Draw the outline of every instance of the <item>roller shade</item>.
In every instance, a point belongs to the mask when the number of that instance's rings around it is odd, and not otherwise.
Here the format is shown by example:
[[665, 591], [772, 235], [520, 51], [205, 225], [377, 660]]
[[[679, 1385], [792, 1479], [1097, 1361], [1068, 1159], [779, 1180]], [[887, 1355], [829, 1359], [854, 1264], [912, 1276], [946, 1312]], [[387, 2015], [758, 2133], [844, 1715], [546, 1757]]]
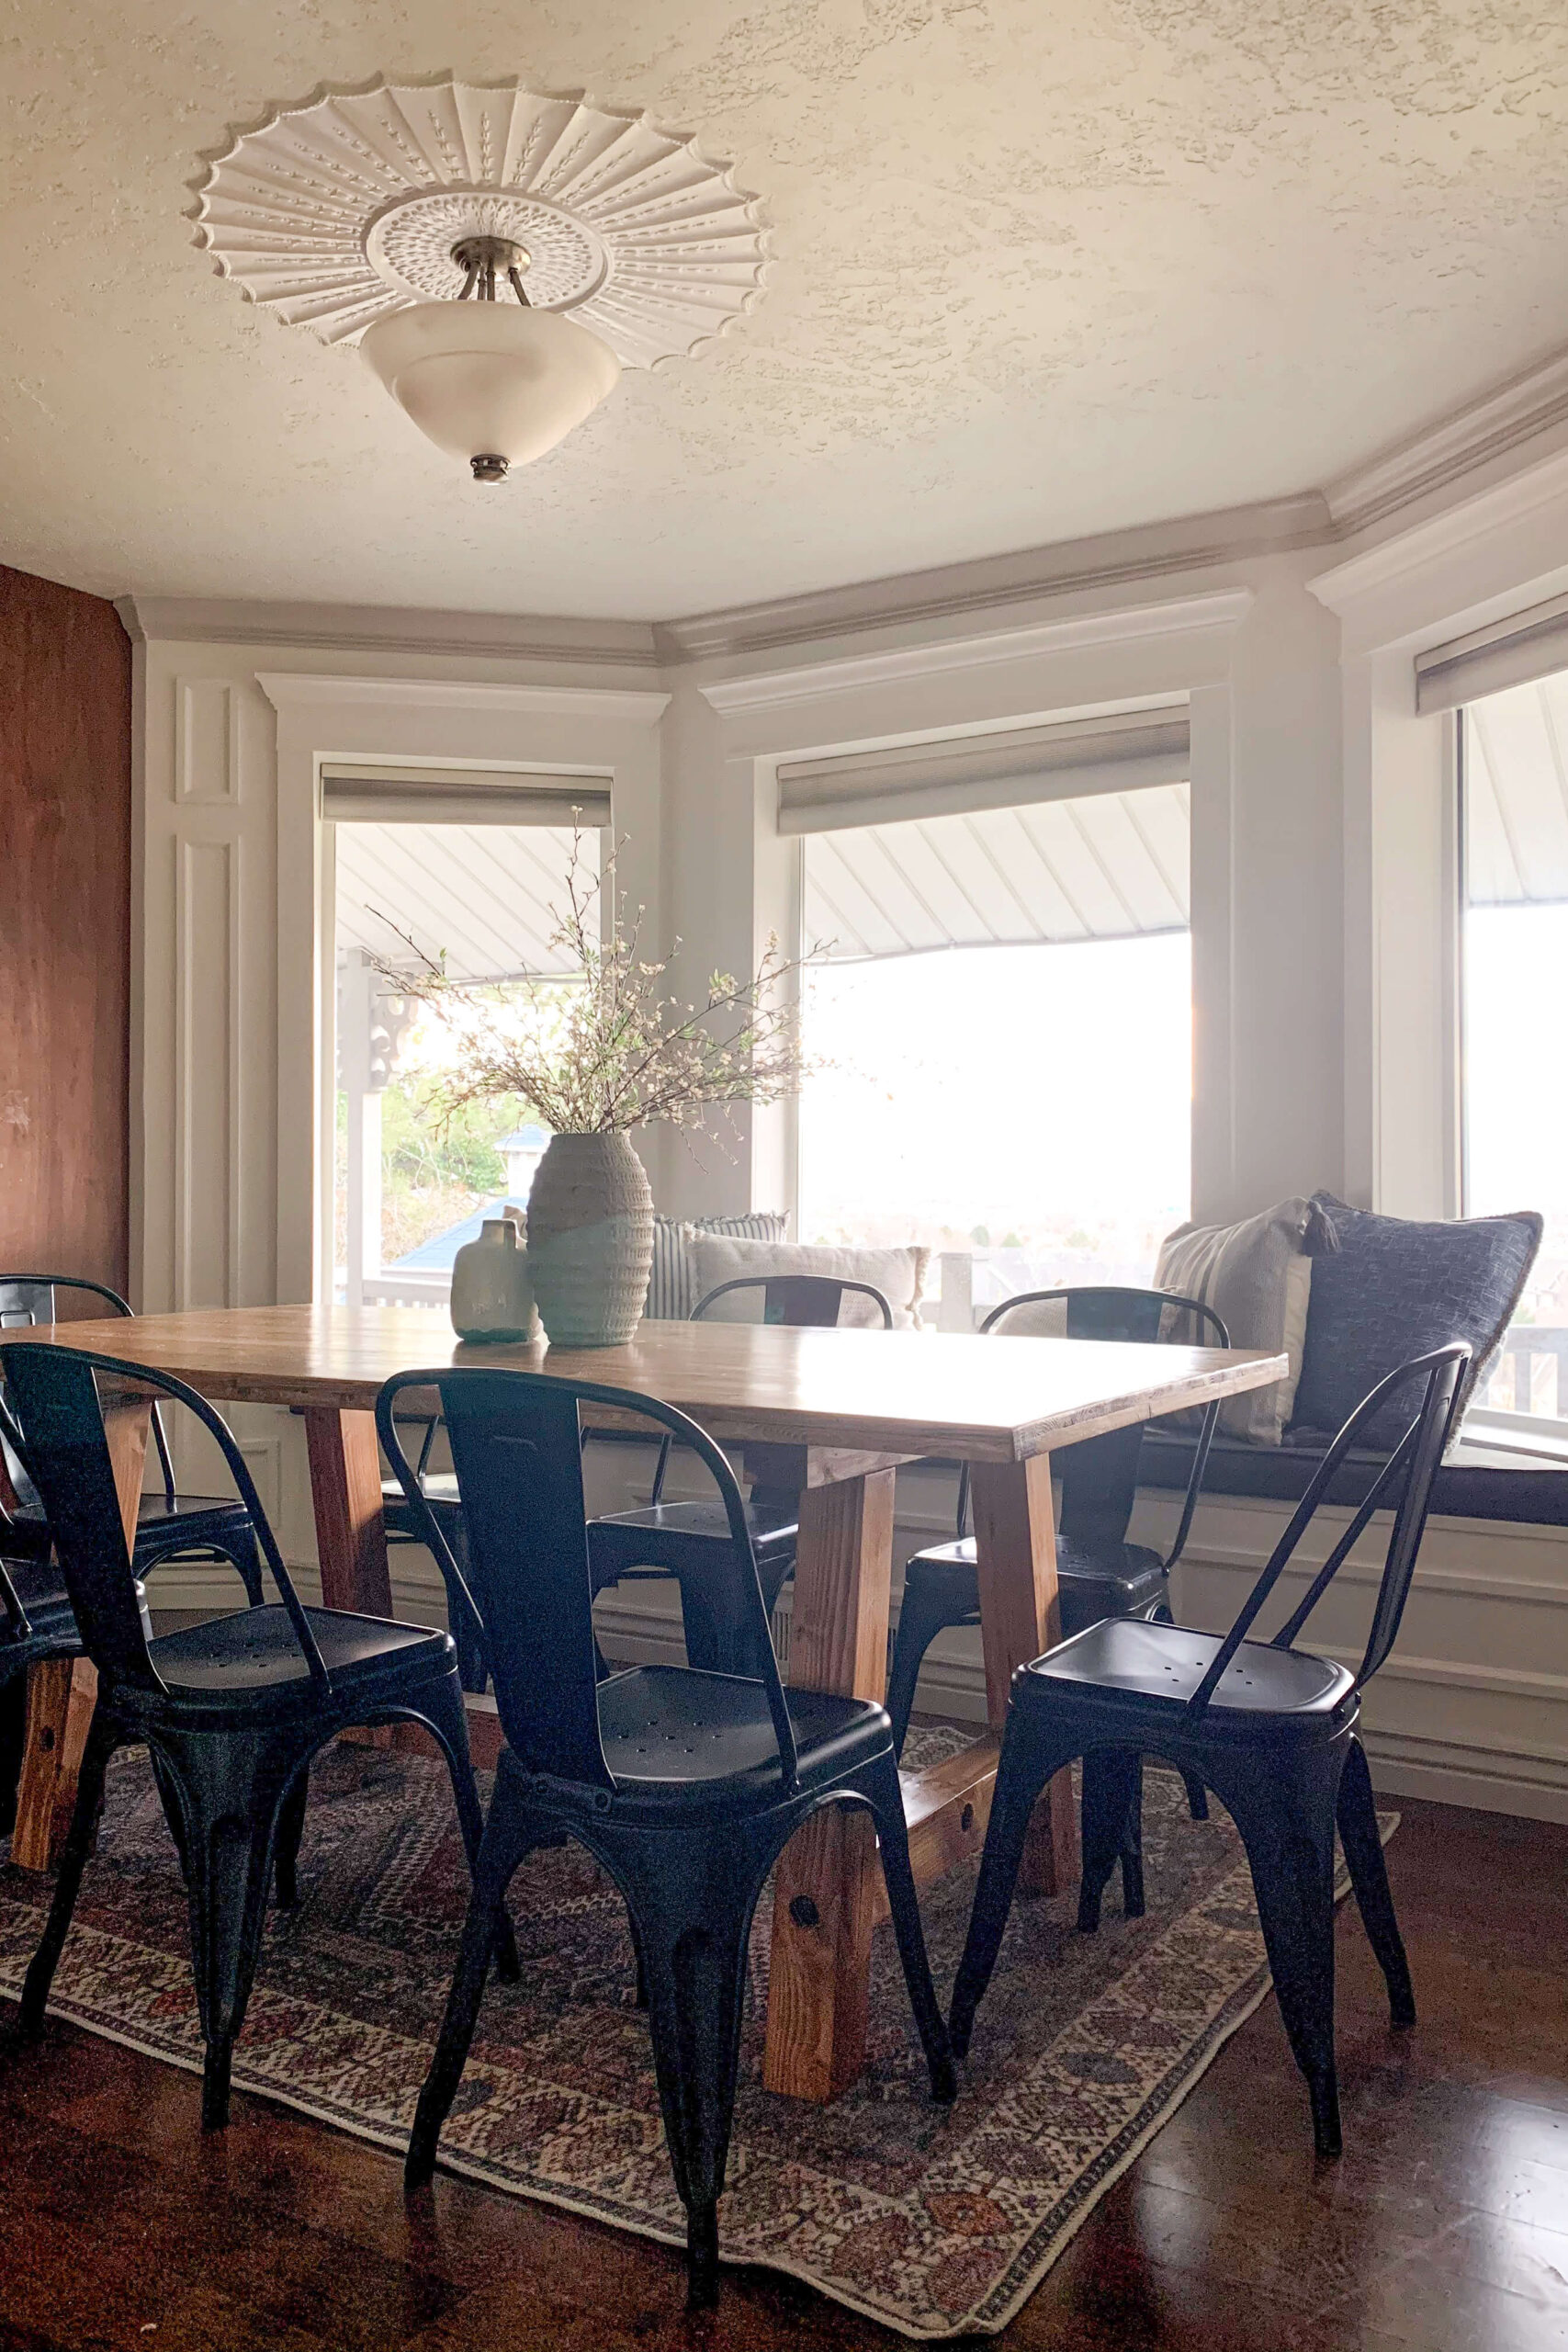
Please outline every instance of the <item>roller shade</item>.
[[964, 946], [1043, 944], [1179, 933], [1189, 928], [1189, 790], [1182, 783], [1000, 809], [820, 833], [805, 842], [804, 924], [807, 945], [829, 961], [862, 961]]
[[1190, 763], [1190, 723], [1185, 705], [1014, 730], [782, 763], [778, 771], [778, 824], [783, 834], [801, 835], [920, 819], [942, 819], [1187, 781]]
[[321, 771], [322, 815], [333, 821], [385, 824], [438, 824], [571, 827], [574, 808], [583, 831], [609, 826], [611, 820], [610, 783], [604, 776], [552, 772], [486, 771], [462, 768], [378, 766], [372, 763], [324, 762]]
[[1560, 675], [1469, 703], [1465, 707], [1466, 895], [1468, 903], [1479, 906], [1568, 903], [1568, 675]]
[[1444, 710], [1568, 670], [1568, 597], [1562, 597], [1423, 653], [1416, 661], [1416, 708], [1422, 714]]

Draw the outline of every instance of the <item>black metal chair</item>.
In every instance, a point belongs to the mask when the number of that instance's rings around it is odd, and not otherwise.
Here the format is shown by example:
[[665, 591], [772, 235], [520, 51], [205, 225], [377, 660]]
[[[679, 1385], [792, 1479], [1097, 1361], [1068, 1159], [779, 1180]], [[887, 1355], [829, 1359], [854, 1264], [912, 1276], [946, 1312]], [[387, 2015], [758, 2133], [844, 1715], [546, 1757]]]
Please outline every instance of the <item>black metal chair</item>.
[[[239, 1571], [253, 1606], [263, 1600], [258, 1543], [243, 1505], [233, 1498], [178, 1494], [162, 1413], [153, 1409], [152, 1433], [162, 1474], [163, 1491], [141, 1496], [134, 1553], [136, 1575], [143, 1577], [158, 1562], [176, 1559], [227, 1560]], [[19, 1560], [48, 1562], [51, 1534], [16, 1420], [0, 1396], [0, 1464], [7, 1476], [0, 1481], [0, 1553]], [[132, 1307], [112, 1288], [84, 1278], [54, 1274], [4, 1274], [0, 1276], [0, 1331], [26, 1329], [56, 1322], [56, 1292], [85, 1294], [104, 1301], [116, 1316], [133, 1318]]]
[[[875, 1822], [892, 1918], [935, 2097], [953, 2097], [952, 2069], [923, 1941], [889, 1720], [878, 1703], [782, 1688], [741, 1495], [726, 1458], [697, 1425], [671, 1407], [631, 1392], [510, 1370], [468, 1367], [401, 1374], [383, 1386], [377, 1407], [379, 1437], [435, 1552], [446, 1542], [398, 1440], [393, 1409], [402, 1388], [422, 1382], [439, 1388], [464, 1504], [476, 1608], [485, 1625], [504, 1738], [457, 1973], [413, 2128], [405, 2175], [411, 2188], [428, 2180], [478, 2018], [495, 1913], [514, 1871], [534, 1848], [572, 1836], [610, 1872], [626, 1903], [649, 2007], [656, 2075], [676, 2185], [687, 2211], [690, 2298], [704, 2306], [716, 2294], [717, 2222], [735, 2093], [749, 1927], [760, 1892], [781, 1849], [805, 1818], [832, 1802], [865, 1806]], [[641, 1417], [697, 1454], [716, 1482], [730, 1537], [720, 1556], [735, 1587], [734, 1614], [763, 1663], [756, 1679], [661, 1666], [596, 1677], [579, 1408], [587, 1402]]]
[[[669, 1435], [662, 1440], [648, 1506], [591, 1520], [588, 1543], [595, 1594], [621, 1582], [675, 1578], [680, 1586], [688, 1663], [709, 1670], [756, 1675], [764, 1670], [749, 1630], [730, 1613], [734, 1589], [727, 1571], [732, 1541], [725, 1508], [716, 1498], [666, 1503], [662, 1498], [671, 1444]], [[720, 1297], [744, 1291], [762, 1293], [762, 1322], [801, 1328], [833, 1328], [838, 1324], [846, 1295], [871, 1300], [885, 1329], [893, 1329], [893, 1311], [884, 1294], [864, 1283], [818, 1276], [742, 1277], [718, 1285], [697, 1302], [689, 1319], [704, 1319]], [[798, 1532], [799, 1492], [757, 1484], [745, 1503], [748, 1531], [769, 1618], [794, 1567]]]
[[[0, 1355], [47, 1512], [83, 1646], [99, 1671], [99, 1693], [81, 1766], [76, 1804], [45, 1932], [26, 1976], [20, 2007], [23, 2034], [39, 2032], [93, 1839], [109, 1758], [119, 1746], [146, 1744], [186, 1882], [197, 1992], [206, 2052], [201, 2120], [211, 2129], [228, 2120], [231, 2053], [252, 1988], [275, 1859], [280, 1900], [292, 1901], [311, 1757], [346, 1726], [410, 1719], [429, 1729], [446, 1758], [470, 1863], [478, 1857], [483, 1824], [468, 1748], [466, 1715], [452, 1643], [443, 1632], [300, 1604], [242, 1456], [217, 1411], [184, 1383], [110, 1357], [36, 1342], [10, 1342]], [[98, 1385], [101, 1379], [123, 1393], [156, 1393], [189, 1408], [220, 1445], [281, 1599], [154, 1638], [127, 1552]], [[507, 1973], [516, 1974], [515, 1947], [504, 1914], [492, 1927]]]
[[[1076, 1757], [1084, 1758], [1084, 1849], [1078, 1926], [1092, 1932], [1115, 1859], [1134, 1753], [1155, 1752], [1205, 1781], [1230, 1811], [1247, 1853], [1271, 1971], [1292, 2052], [1308, 2086], [1318, 2155], [1337, 2155], [1341, 2144], [1334, 2041], [1334, 1883], [1336, 1824], [1369, 1938], [1383, 1972], [1395, 2026], [1415, 2022], [1414, 1995], [1383, 1861], [1368, 1768], [1357, 1730], [1362, 1688], [1387, 1658], [1398, 1631], [1470, 1350], [1458, 1343], [1416, 1358], [1380, 1382], [1338, 1434], [1228, 1634], [1223, 1637], [1147, 1620], [1105, 1619], [1015, 1673], [979, 1882], [951, 2012], [953, 2048], [964, 2052], [1005, 1928], [1033, 1802], [1049, 1779]], [[1267, 1645], [1246, 1638], [1358, 1438], [1398, 1392], [1420, 1383], [1419, 1407], [1405, 1434], [1280, 1632]], [[1369, 1640], [1358, 1672], [1292, 1645], [1379, 1505], [1393, 1510]]]
[[[1219, 1408], [1215, 1403], [1203, 1409], [1181, 1517], [1172, 1547], [1164, 1555], [1125, 1540], [1136, 1496], [1145, 1422], [1064, 1449], [1057, 1458], [1062, 1498], [1055, 1551], [1064, 1638], [1106, 1617], [1169, 1618], [1169, 1577], [1189, 1536]], [[887, 1706], [901, 1755], [925, 1653], [937, 1634], [948, 1627], [979, 1623], [976, 1540], [967, 1532], [970, 1474], [965, 1464], [960, 1475], [956, 1540], [923, 1550], [908, 1561], [889, 1669]], [[1158, 1291], [1120, 1286], [1076, 1287], [1021, 1293], [990, 1310], [979, 1329], [988, 1336], [1021, 1308], [1064, 1304], [1066, 1337], [1080, 1340], [1230, 1345], [1223, 1318], [1201, 1301]], [[1141, 1916], [1145, 1908], [1141, 1853], [1141, 1790], [1135, 1785], [1121, 1850], [1124, 1906], [1129, 1916]], [[1202, 1784], [1190, 1781], [1187, 1795], [1194, 1819], [1207, 1817]]]

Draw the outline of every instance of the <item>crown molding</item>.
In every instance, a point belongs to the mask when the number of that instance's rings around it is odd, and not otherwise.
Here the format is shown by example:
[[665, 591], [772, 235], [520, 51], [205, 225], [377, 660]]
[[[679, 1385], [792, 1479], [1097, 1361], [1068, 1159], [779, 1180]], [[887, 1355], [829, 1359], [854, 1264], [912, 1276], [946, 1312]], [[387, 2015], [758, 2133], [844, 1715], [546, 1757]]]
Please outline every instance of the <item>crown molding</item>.
[[277, 709], [355, 706], [494, 710], [541, 716], [592, 717], [652, 726], [660, 718], [671, 699], [669, 693], [624, 689], [562, 687], [470, 680], [441, 680], [325, 675], [319, 673], [255, 673], [256, 683]]
[[978, 668], [1096, 646], [1146, 641], [1177, 634], [1236, 628], [1253, 603], [1250, 590], [1238, 589], [1172, 600], [1163, 605], [1130, 607], [948, 639], [933, 645], [900, 647], [807, 665], [699, 684], [704, 699], [720, 715], [780, 707], [839, 694], [897, 684], [954, 670], [972, 674]]
[[396, 653], [489, 660], [547, 660], [558, 662], [633, 667], [653, 672], [658, 666], [653, 628], [647, 623], [371, 606], [128, 595], [116, 599], [116, 608], [133, 642], [164, 641], [283, 647], [348, 653]]
[[655, 625], [654, 642], [666, 662], [680, 663], [750, 655], [866, 629], [912, 623], [963, 619], [1052, 596], [1143, 582], [1261, 555], [1321, 545], [1330, 532], [1329, 516], [1316, 492], [1048, 546]]
[[1326, 485], [1323, 494], [1337, 537], [1348, 538], [1461, 480], [1538, 436], [1568, 424], [1568, 350], [1562, 350], [1504, 381], [1440, 420], [1392, 445]]

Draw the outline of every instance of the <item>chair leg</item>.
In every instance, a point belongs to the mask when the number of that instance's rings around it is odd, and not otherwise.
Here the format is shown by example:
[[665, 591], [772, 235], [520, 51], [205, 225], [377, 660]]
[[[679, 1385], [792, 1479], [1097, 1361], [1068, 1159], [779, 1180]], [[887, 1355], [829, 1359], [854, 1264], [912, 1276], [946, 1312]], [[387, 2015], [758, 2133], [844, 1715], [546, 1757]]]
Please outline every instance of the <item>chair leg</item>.
[[[470, 1872], [476, 1871], [486, 1825], [476, 1785], [468, 1739], [467, 1714], [462, 1690], [454, 1669], [422, 1697], [421, 1713], [441, 1746], [447, 1763]], [[505, 1982], [517, 1982], [522, 1972], [511, 1917], [503, 1902], [497, 1904], [494, 1926], [494, 1946], [498, 1975]]]
[[503, 1774], [499, 1780], [473, 1871], [473, 1884], [457, 1962], [432, 2064], [420, 2094], [404, 2168], [405, 2188], [411, 2191], [427, 2183], [434, 2173], [440, 2133], [460, 2082], [486, 1985], [497, 1916], [504, 1912], [504, 1894], [514, 1871], [535, 1842], [530, 1819]]
[[896, 1760], [890, 1756], [872, 1772], [869, 1787], [891, 1917], [910, 2001], [927, 2064], [933, 2098], [942, 2105], [956, 2098], [957, 2083], [947, 2030], [935, 1995], [908, 1851], [907, 1825]]
[[697, 1869], [688, 1874], [667, 1854], [668, 1867], [657, 1875], [647, 1867], [625, 1872], [630, 1900], [637, 1912], [648, 1981], [650, 2033], [667, 2143], [679, 2194], [688, 2213], [688, 2308], [711, 2309], [717, 2300], [718, 2231], [716, 2209], [724, 2181], [735, 2099], [747, 1943], [758, 1874]]
[[1360, 1914], [1372, 1949], [1382, 1969], [1389, 1996], [1392, 2024], [1397, 2027], [1413, 2026], [1416, 2013], [1410, 1971], [1393, 1902], [1366, 1758], [1359, 1739], [1352, 1736], [1339, 1786], [1337, 1812], [1340, 1838]]
[[956, 1979], [948, 2028], [953, 2054], [960, 2059], [967, 2052], [975, 2015], [991, 1976], [1009, 1917], [1034, 1804], [1047, 1781], [1074, 1753], [1010, 1708], [1004, 1735], [987, 1831], [965, 1945]]
[[886, 1707], [893, 1725], [896, 1758], [902, 1756], [923, 1658], [933, 1639], [954, 1621], [950, 1607], [940, 1595], [925, 1590], [918, 1579], [912, 1583], [907, 1578], [893, 1645], [887, 1681]]
[[276, 1893], [278, 1907], [286, 1909], [297, 1908], [299, 1900], [297, 1863], [305, 1825], [309, 1796], [309, 1763], [305, 1764], [283, 1801], [278, 1818], [275, 1871]]
[[[1316, 2153], [1323, 2158], [1338, 2156], [1342, 2146], [1335, 2052], [1334, 1810], [1337, 1759], [1325, 1756], [1287, 1783], [1255, 1784], [1245, 1794], [1222, 1789], [1247, 1850], [1277, 1996], [1291, 2048], [1309, 2090]], [[1308, 1776], [1321, 1776], [1322, 1785], [1314, 1788]]]
[[206, 2052], [202, 2117], [204, 2130], [222, 2129], [228, 2121], [232, 2047], [243, 2022], [259, 1956], [279, 1818], [298, 1756], [269, 1753], [260, 1742], [215, 1734], [189, 1737], [176, 1774], [187, 1801], [187, 1886], [195, 1977]]
[[1183, 1771], [1182, 1776], [1190, 1818], [1196, 1822], [1207, 1821], [1209, 1817], [1208, 1793], [1204, 1783], [1197, 1775]]
[[262, 1566], [259, 1547], [254, 1529], [248, 1521], [224, 1536], [220, 1544], [215, 1544], [213, 1549], [229, 1558], [241, 1575], [252, 1607], [263, 1605], [264, 1598]]
[[1082, 1865], [1077, 1925], [1080, 1933], [1094, 1933], [1100, 1926], [1104, 1892], [1119, 1860], [1122, 1865], [1125, 1912], [1128, 1917], [1143, 1917], [1144, 1902], [1141, 1843], [1141, 1758], [1120, 1749], [1089, 1749], [1083, 1758], [1081, 1813]]
[[20, 2002], [20, 2030], [24, 2038], [34, 2039], [41, 2032], [50, 1992], [69, 1928], [101, 1808], [107, 1764], [118, 1741], [113, 1730], [96, 1715], [88, 1733], [79, 1773], [74, 1809], [44, 1931], [26, 1974]]

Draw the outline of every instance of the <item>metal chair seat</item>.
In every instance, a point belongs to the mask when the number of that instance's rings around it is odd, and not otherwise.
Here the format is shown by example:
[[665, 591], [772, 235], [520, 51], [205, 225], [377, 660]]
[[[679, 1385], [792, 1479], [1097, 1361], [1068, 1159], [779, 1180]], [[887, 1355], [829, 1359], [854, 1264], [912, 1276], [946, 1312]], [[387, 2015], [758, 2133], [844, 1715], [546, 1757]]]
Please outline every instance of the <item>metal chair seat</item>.
[[[1221, 1636], [1147, 1620], [1106, 1618], [1031, 1663], [1023, 1670], [1033, 1684], [1052, 1686], [1080, 1707], [1100, 1700], [1113, 1729], [1134, 1739], [1145, 1718], [1156, 1729], [1180, 1717], [1206, 1677], [1224, 1642]], [[1355, 1677], [1342, 1666], [1310, 1652], [1283, 1651], [1259, 1642], [1243, 1641], [1207, 1704], [1206, 1724], [1210, 1736], [1224, 1736], [1229, 1716], [1239, 1736], [1256, 1738], [1258, 1715], [1268, 1715], [1271, 1737], [1330, 1738], [1357, 1688]]]
[[[1126, 1543], [1100, 1554], [1063, 1535], [1056, 1543], [1056, 1564], [1064, 1635], [1077, 1632], [1104, 1615], [1134, 1615], [1165, 1598], [1169, 1580], [1162, 1557], [1149, 1547]], [[945, 1623], [978, 1622], [979, 1611], [976, 1538], [968, 1536], [929, 1547], [914, 1556], [906, 1567], [906, 1595], [911, 1584], [939, 1599], [946, 1609], [963, 1608], [964, 1617], [947, 1616]]]
[[[255, 1556], [255, 1544], [248, 1514], [243, 1506], [220, 1498], [151, 1493], [140, 1498], [133, 1561], [139, 1577], [159, 1562], [186, 1552], [216, 1551], [241, 1567], [243, 1575]], [[24, 1506], [10, 1515], [4, 1532], [7, 1555], [45, 1562], [51, 1552], [51, 1537], [42, 1512]]]
[[[784, 1769], [766, 1691], [760, 1681], [673, 1667], [650, 1667], [618, 1673], [598, 1685], [600, 1736], [618, 1801], [636, 1805], [675, 1804], [688, 1814], [699, 1789], [728, 1815], [749, 1803], [769, 1808], [781, 1800]], [[799, 1792], [833, 1783], [841, 1774], [888, 1751], [891, 1729], [885, 1710], [877, 1702], [791, 1690], [784, 1694], [797, 1742]]]
[[[305, 1703], [317, 1705], [316, 1685], [286, 1608], [274, 1604], [233, 1613], [154, 1638], [148, 1645], [149, 1657], [168, 1695], [156, 1702], [162, 1708], [193, 1702], [204, 1712], [264, 1704], [271, 1709], [289, 1685]], [[307, 1606], [302, 1612], [333, 1682], [346, 1692], [379, 1679], [394, 1679], [402, 1685], [419, 1663], [411, 1654], [423, 1648], [434, 1676], [450, 1672], [454, 1647], [445, 1633], [414, 1625]]]
[[6, 1557], [0, 1565], [31, 1631], [27, 1634], [0, 1627], [0, 1676], [6, 1673], [21, 1652], [26, 1651], [30, 1663], [33, 1652], [46, 1646], [49, 1654], [58, 1656], [81, 1648], [74, 1616], [62, 1573], [53, 1560]]

